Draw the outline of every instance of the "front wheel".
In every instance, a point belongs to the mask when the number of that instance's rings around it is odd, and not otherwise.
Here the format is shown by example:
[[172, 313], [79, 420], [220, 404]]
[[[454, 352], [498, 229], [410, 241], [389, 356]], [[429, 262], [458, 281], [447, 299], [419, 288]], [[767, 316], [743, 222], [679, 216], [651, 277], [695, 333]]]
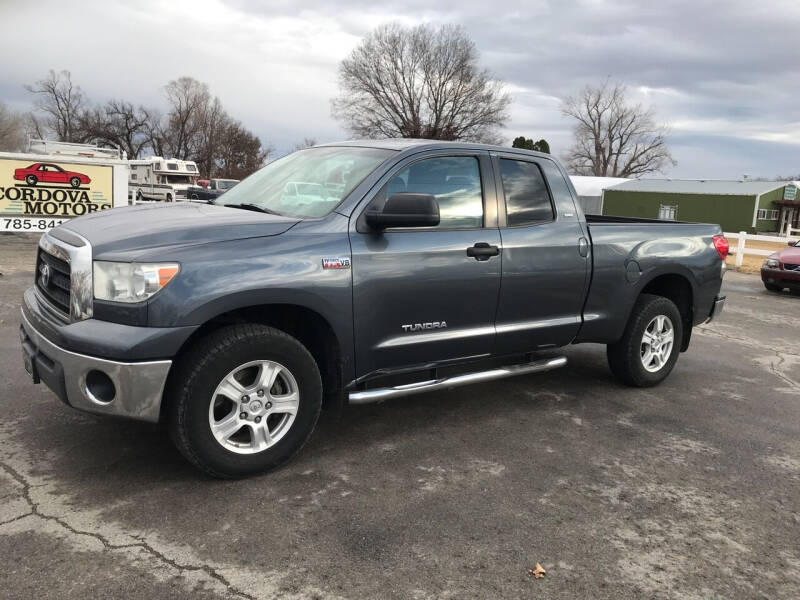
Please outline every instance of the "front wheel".
[[38, 182], [38, 178], [34, 175], [30, 174], [32, 175], [27, 175], [25, 179], [26, 183], [31, 186], [35, 186]]
[[70, 185], [74, 188], [78, 188], [81, 184], [81, 180], [77, 177], [71, 177], [69, 181]]
[[769, 291], [772, 292], [782, 292], [783, 288], [780, 286], [773, 284], [768, 283], [764, 283], [765, 288]]
[[642, 294], [634, 306], [622, 337], [619, 341], [607, 346], [607, 357], [611, 370], [618, 379], [629, 385], [639, 387], [649, 387], [660, 383], [673, 369], [679, 354], [683, 335], [681, 315], [674, 303], [665, 297], [646, 294]]
[[319, 369], [311, 354], [298, 340], [279, 330], [262, 325], [246, 324], [222, 328], [211, 334], [182, 358], [173, 377], [168, 402], [171, 435], [180, 452], [199, 469], [214, 477], [235, 478], [273, 469], [287, 461], [305, 444], [313, 430], [320, 412], [322, 397], [322, 387]]

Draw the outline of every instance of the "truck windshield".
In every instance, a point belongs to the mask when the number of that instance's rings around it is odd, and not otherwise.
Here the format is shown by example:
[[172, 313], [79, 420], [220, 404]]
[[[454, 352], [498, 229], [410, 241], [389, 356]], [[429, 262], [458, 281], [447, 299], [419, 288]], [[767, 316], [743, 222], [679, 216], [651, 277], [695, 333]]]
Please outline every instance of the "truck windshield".
[[353, 189], [395, 151], [385, 149], [350, 147], [318, 147], [299, 151], [270, 163], [228, 191], [224, 196], [226, 205], [238, 205], [249, 204], [258, 206], [270, 212], [297, 217], [321, 217], [331, 212]]

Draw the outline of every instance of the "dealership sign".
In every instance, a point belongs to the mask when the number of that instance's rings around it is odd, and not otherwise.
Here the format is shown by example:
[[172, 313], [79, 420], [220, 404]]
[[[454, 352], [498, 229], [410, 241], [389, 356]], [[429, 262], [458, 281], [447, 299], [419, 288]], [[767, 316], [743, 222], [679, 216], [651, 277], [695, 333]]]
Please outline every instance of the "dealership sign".
[[797, 198], [797, 188], [794, 184], [789, 184], [784, 187], [784, 191], [783, 200], [791, 201], [795, 201]]
[[84, 215], [111, 208], [113, 204], [113, 167], [109, 165], [96, 165], [58, 161], [37, 161], [0, 158], [0, 217], [15, 217], [61, 219]]

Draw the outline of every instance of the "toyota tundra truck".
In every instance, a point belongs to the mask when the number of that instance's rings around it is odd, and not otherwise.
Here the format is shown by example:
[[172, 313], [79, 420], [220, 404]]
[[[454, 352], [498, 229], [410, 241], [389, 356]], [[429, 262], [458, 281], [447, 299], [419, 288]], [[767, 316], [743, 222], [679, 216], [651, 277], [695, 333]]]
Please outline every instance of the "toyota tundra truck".
[[166, 423], [178, 450], [203, 472], [215, 477], [238, 477], [269, 470], [290, 459], [310, 437], [322, 408], [382, 401], [413, 394], [564, 367], [566, 360], [557, 350], [572, 343], [605, 343], [610, 370], [630, 386], [653, 386], [665, 379], [689, 344], [693, 327], [719, 315], [725, 300], [719, 295], [728, 245], [718, 225], [583, 216], [565, 169], [551, 155], [487, 145], [405, 139], [331, 144], [302, 150], [269, 164], [225, 194], [223, 204], [132, 205], [74, 219], [44, 235], [39, 243], [34, 285], [24, 293], [20, 333], [25, 365], [34, 383], [43, 382], [68, 406], [91, 413]]

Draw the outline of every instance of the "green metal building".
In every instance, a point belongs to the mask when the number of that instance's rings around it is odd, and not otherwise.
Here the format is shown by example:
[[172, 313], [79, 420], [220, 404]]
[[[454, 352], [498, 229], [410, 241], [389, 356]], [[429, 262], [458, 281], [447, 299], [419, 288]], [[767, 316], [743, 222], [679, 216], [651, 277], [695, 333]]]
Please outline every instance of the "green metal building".
[[800, 219], [800, 196], [797, 182], [646, 179], [628, 181], [604, 190], [602, 201], [602, 214], [606, 215], [635, 217], [696, 222], [719, 223], [724, 231], [731, 232], [746, 231], [750, 233], [784, 231], [788, 224], [796, 228]]

